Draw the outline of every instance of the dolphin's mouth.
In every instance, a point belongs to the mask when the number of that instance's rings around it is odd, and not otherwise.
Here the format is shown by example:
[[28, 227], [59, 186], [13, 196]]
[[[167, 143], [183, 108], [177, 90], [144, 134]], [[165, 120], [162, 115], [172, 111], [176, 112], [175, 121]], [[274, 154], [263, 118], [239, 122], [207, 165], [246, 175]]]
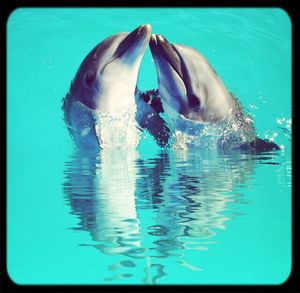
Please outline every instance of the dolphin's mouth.
[[137, 28], [129, 34], [126, 37], [120, 44], [114, 54], [114, 59], [116, 58], [120, 58], [131, 46], [147, 38], [148, 34], [149, 36], [151, 32], [151, 27], [149, 24], [145, 24], [143, 25], [142, 25]]
[[152, 34], [151, 37], [149, 45], [153, 56], [159, 59], [163, 59], [165, 63], [166, 62], [172, 67], [182, 80], [184, 80], [183, 76], [182, 67], [182, 62], [180, 56], [177, 51], [175, 47], [166, 40], [163, 36], [159, 35]]
[[176, 45], [170, 44], [163, 36], [152, 34], [150, 41], [150, 48], [154, 58], [158, 58], [158, 59], [168, 63], [178, 75], [181, 79], [186, 89], [186, 93], [188, 104], [190, 108], [198, 108], [200, 103], [194, 90], [192, 86], [192, 79], [189, 72], [188, 67], [184, 60], [181, 56], [176, 47]]
[[106, 64], [103, 67], [101, 71], [103, 71], [105, 67], [112, 63], [116, 60], [120, 58], [133, 46], [139, 43], [147, 40], [147, 37], [150, 37], [151, 32], [151, 28], [150, 24], [145, 24], [140, 26], [126, 36], [124, 40], [120, 43], [117, 49], [114, 53], [111, 60]]

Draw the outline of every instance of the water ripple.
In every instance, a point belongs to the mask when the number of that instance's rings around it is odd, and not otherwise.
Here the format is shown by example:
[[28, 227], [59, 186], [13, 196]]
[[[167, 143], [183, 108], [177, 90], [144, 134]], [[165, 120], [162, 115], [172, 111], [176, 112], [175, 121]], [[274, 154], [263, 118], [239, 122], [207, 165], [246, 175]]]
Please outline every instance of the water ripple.
[[[184, 260], [185, 250], [205, 251], [212, 245], [218, 244], [213, 239], [220, 231], [225, 229], [228, 221], [236, 220], [244, 214], [235, 208], [241, 204], [249, 204], [242, 192], [237, 192], [241, 187], [244, 191], [252, 184], [254, 168], [267, 164], [278, 164], [278, 154], [271, 152], [260, 155], [249, 154], [236, 151], [221, 153], [217, 151], [160, 151], [153, 157], [142, 159], [136, 151], [107, 150], [95, 157], [86, 157], [76, 152], [66, 164], [64, 190], [67, 202], [70, 206], [72, 212], [78, 219], [78, 226], [72, 229], [89, 231], [94, 243], [85, 245], [94, 247], [107, 255], [121, 255], [131, 258], [113, 266], [134, 268], [137, 260], [162, 259], [173, 257], [181, 259], [176, 262], [185, 268], [198, 271], [202, 270]], [[122, 278], [120, 274], [111, 279]]]

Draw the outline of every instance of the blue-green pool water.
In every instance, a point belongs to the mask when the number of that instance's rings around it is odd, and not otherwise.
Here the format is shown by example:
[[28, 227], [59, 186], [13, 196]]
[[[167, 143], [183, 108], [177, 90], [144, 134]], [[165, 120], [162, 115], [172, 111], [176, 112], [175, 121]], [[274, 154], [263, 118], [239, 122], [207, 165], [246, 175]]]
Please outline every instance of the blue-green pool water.
[[[9, 17], [7, 25], [7, 256], [7, 270], [12, 280], [19, 284], [280, 284], [288, 278], [291, 268], [291, 26], [289, 16], [281, 9], [168, 8], [30, 9], [16, 9]], [[163, 34], [171, 42], [192, 46], [203, 54], [214, 67], [230, 91], [236, 95], [253, 118], [258, 136], [272, 138], [283, 149], [279, 151], [260, 154], [246, 154], [238, 151], [160, 150], [149, 136], [144, 136], [136, 150], [104, 150], [95, 158], [76, 153], [62, 118], [61, 102], [81, 61], [94, 46], [109, 35], [124, 31], [131, 31], [143, 23], [151, 23], [153, 33]], [[141, 90], [157, 88], [155, 67], [148, 48], [141, 64], [138, 85]]]

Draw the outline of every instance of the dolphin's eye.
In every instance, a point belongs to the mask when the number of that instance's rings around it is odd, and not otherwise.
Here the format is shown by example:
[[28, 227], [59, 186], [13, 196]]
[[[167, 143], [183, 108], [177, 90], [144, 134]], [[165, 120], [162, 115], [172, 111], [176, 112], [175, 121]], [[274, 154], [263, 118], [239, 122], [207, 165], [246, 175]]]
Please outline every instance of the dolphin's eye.
[[188, 98], [188, 103], [189, 107], [194, 108], [199, 106], [200, 104], [200, 102], [197, 96], [193, 95], [189, 95]]
[[88, 71], [85, 76], [85, 83], [88, 87], [92, 86], [94, 82], [96, 77], [96, 73], [91, 71]]

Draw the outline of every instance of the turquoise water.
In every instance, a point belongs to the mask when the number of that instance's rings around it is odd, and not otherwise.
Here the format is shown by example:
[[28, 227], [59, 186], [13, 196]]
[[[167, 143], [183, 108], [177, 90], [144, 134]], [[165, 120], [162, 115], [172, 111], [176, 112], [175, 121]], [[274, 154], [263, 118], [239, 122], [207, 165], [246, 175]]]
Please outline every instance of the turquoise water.
[[[288, 15], [281, 9], [188, 9], [182, 8], [148, 9], [18, 9], [11, 14], [7, 26], [7, 175], [7, 269], [12, 280], [19, 284], [280, 284], [288, 278], [291, 267], [291, 25]], [[89, 157], [76, 153], [62, 118], [61, 99], [65, 95], [81, 61], [94, 46], [109, 35], [123, 31], [131, 31], [143, 23], [151, 23], [153, 32], [163, 34], [171, 42], [186, 44], [199, 50], [210, 62], [228, 87], [239, 99], [254, 119], [257, 132], [261, 138], [272, 138], [283, 149], [279, 151], [260, 154], [246, 154], [238, 151], [224, 152], [188, 150], [160, 150], [150, 136], [144, 135], [138, 149], [125, 151], [105, 150], [97, 157]], [[141, 65], [138, 85], [141, 90], [157, 88], [155, 66], [148, 48]]]

